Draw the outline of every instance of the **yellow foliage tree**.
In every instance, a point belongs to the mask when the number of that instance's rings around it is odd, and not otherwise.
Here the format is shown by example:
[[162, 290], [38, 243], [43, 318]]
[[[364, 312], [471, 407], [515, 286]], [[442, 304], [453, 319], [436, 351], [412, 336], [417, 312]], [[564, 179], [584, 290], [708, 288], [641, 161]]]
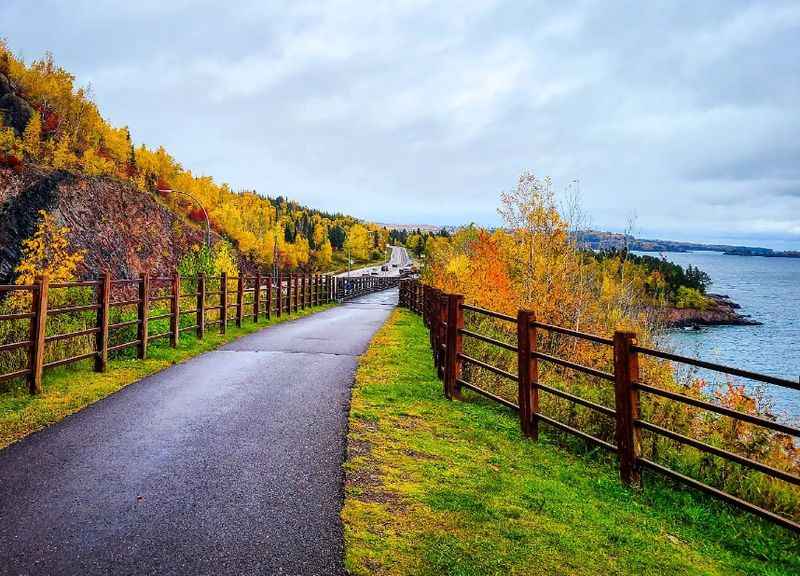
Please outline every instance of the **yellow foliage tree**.
[[236, 276], [238, 273], [238, 266], [231, 247], [227, 242], [219, 242], [214, 246], [213, 257], [213, 267], [214, 275], [219, 275], [224, 272], [229, 276]]
[[66, 170], [74, 168], [77, 164], [78, 160], [71, 148], [71, 139], [66, 134], [59, 137], [53, 151], [52, 162], [53, 169]]
[[369, 258], [371, 245], [370, 233], [366, 227], [360, 224], [354, 224], [349, 230], [344, 245], [345, 250], [350, 252], [351, 257], [361, 260], [366, 260]]
[[28, 122], [22, 136], [22, 149], [27, 158], [34, 160], [39, 160], [41, 156], [41, 120], [38, 112], [34, 112]]
[[74, 251], [70, 249], [68, 237], [69, 229], [58, 225], [52, 215], [45, 211], [39, 211], [40, 220], [33, 237], [24, 241], [22, 245], [22, 259], [16, 270], [16, 284], [33, 284], [38, 275], [46, 275], [54, 282], [61, 282], [73, 280], [78, 266], [83, 262], [85, 251]]
[[316, 265], [320, 268], [326, 268], [332, 263], [333, 251], [332, 246], [329, 240], [326, 237], [315, 253], [315, 259]]

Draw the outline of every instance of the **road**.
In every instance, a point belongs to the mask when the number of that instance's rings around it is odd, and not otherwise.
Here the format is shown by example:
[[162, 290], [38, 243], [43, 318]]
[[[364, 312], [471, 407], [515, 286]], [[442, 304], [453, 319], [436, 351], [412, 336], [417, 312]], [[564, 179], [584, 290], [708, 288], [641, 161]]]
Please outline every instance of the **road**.
[[0, 452], [0, 574], [52, 575], [65, 574], [343, 574], [340, 512], [343, 496], [343, 464], [351, 383], [359, 356], [396, 303], [398, 293], [394, 290], [369, 295], [314, 315], [268, 328], [147, 378]]
[[[392, 251], [389, 260], [385, 263], [389, 269], [385, 271], [381, 270], [382, 264], [353, 270], [352, 269], [349, 276], [354, 276], [371, 275], [379, 277], [396, 277], [400, 275], [400, 269], [412, 266], [412, 261], [407, 251], [404, 247], [396, 246], [390, 246]], [[340, 277], [345, 277], [349, 274], [347, 272], [337, 275]]]

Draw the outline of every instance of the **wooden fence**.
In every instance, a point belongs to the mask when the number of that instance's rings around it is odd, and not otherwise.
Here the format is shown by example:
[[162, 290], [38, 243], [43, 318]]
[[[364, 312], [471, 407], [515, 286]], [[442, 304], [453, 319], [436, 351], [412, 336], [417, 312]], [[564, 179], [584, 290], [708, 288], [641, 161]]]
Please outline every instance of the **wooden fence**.
[[370, 293], [387, 289], [399, 285], [399, 277], [382, 277], [364, 276], [362, 277], [336, 277], [334, 290], [336, 299], [340, 301], [346, 300]]
[[[618, 332], [608, 338], [539, 322], [532, 311], [520, 310], [516, 317], [465, 304], [462, 296], [443, 292], [414, 280], [403, 280], [400, 284], [400, 305], [422, 315], [429, 332], [435, 365], [448, 399], [459, 399], [464, 387], [518, 412], [523, 434], [537, 441], [541, 422], [577, 437], [617, 455], [621, 480], [628, 485], [639, 485], [641, 469], [648, 469], [718, 498], [796, 532], [800, 533], [800, 523], [765, 509], [642, 456], [641, 430], [647, 431], [733, 462], [795, 486], [800, 485], [800, 477], [749, 458], [643, 420], [640, 416], [640, 395], [644, 393], [688, 405], [798, 438], [800, 429], [759, 416], [745, 413], [648, 384], [639, 379], [639, 356], [643, 355], [799, 391], [800, 383], [639, 346], [634, 333]], [[605, 372], [536, 350], [538, 331], [565, 335], [613, 349], [613, 372]], [[539, 382], [539, 362], [546, 362], [595, 377], [614, 386], [615, 406], [608, 407]], [[543, 392], [602, 414], [614, 422], [615, 443], [608, 442], [543, 414], [539, 405], [539, 395]], [[465, 364], [471, 364], [517, 384], [517, 403], [512, 402], [463, 379], [461, 370]], [[463, 353], [463, 337], [471, 338], [517, 354], [517, 373], [515, 374]], [[464, 324], [464, 311], [516, 325], [517, 342], [516, 346], [467, 329]]]
[[[29, 321], [29, 338], [0, 344], [0, 354], [24, 350], [28, 360], [26, 366], [0, 375], [0, 383], [17, 378], [26, 378], [30, 392], [36, 394], [42, 392], [42, 374], [46, 369], [94, 358], [96, 371], [105, 372], [110, 353], [135, 347], [137, 358], [147, 358], [148, 344], [154, 340], [168, 338], [172, 347], [177, 347], [182, 333], [190, 332], [202, 339], [210, 327], [215, 326], [224, 334], [230, 322], [240, 327], [245, 316], [257, 323], [261, 317], [269, 319], [330, 302], [337, 298], [333, 276], [317, 274], [288, 274], [275, 276], [228, 276], [224, 273], [220, 276], [182, 277], [176, 274], [169, 277], [153, 277], [145, 273], [136, 279], [114, 279], [108, 273], [95, 280], [52, 283], [42, 276], [33, 285], [0, 285], [0, 295], [29, 294], [29, 305], [25, 310], [0, 315], [0, 322]], [[62, 334], [47, 334], [48, 321], [57, 315], [87, 313], [95, 316], [94, 326]], [[94, 336], [93, 350], [76, 355], [44, 361], [47, 344]], [[48, 307], [53, 291], [80, 288], [91, 291], [89, 304]], [[115, 332], [136, 327], [135, 339], [111, 345], [111, 337]], [[137, 309], [133, 319], [112, 323], [110, 319], [114, 309]], [[169, 320], [169, 328], [161, 333], [152, 333], [150, 322]], [[153, 315], [151, 311], [153, 304], [169, 311]], [[194, 319], [192, 324], [182, 325], [181, 319], [186, 316]], [[187, 299], [193, 303], [191, 307], [181, 307]], [[181, 288], [188, 284], [193, 287], [188, 293]], [[217, 289], [209, 290], [209, 283], [214, 283]]]

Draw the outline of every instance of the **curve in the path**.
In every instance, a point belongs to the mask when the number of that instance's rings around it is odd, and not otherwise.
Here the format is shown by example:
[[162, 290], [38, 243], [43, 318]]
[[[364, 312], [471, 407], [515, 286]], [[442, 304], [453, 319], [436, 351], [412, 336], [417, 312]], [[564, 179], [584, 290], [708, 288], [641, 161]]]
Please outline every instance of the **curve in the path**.
[[396, 303], [396, 290], [369, 295], [318, 314], [265, 329], [145, 379], [0, 452], [0, 574], [342, 574], [342, 531], [340, 520], [347, 413], [356, 360]]

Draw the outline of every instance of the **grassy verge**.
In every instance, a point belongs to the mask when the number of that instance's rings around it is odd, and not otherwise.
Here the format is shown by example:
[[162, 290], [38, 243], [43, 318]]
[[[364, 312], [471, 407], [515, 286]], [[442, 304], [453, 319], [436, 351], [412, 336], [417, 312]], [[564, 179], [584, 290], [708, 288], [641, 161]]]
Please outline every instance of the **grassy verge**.
[[192, 334], [183, 334], [177, 349], [170, 348], [164, 339], [153, 341], [148, 348], [148, 358], [144, 360], [129, 358], [110, 359], [108, 371], [104, 373], [93, 373], [91, 360], [47, 371], [43, 383], [44, 393], [38, 396], [30, 396], [22, 386], [0, 395], [0, 449], [20, 439], [37, 430], [56, 422], [129, 384], [172, 365], [217, 347], [244, 335], [260, 330], [271, 325], [311, 314], [334, 306], [330, 304], [304, 310], [267, 321], [262, 319], [257, 324], [246, 318], [241, 328], [229, 323], [226, 335], [219, 334], [217, 326], [212, 326], [203, 340], [199, 340]]
[[563, 446], [558, 442], [572, 442], [552, 433], [536, 444], [520, 437], [516, 416], [499, 406], [466, 392], [466, 402], [447, 402], [432, 368], [427, 335], [418, 317], [399, 309], [377, 334], [358, 369], [351, 407], [344, 518], [347, 568], [352, 574], [476, 575], [481, 574], [766, 574], [800, 574], [800, 544], [794, 535], [694, 492], [681, 490], [655, 477], [647, 476], [645, 489], [636, 492], [620, 485], [613, 460], [577, 445]]

